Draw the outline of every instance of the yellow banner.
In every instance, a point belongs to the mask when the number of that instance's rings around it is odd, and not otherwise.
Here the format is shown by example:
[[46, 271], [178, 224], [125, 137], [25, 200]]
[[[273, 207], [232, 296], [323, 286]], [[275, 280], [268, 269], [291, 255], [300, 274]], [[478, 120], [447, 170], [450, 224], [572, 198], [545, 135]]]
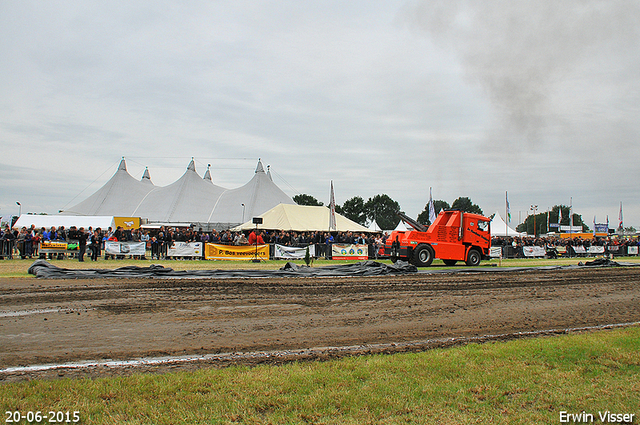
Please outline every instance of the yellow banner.
[[40, 243], [40, 250], [44, 252], [49, 252], [51, 251], [56, 252], [60, 252], [75, 251], [79, 249], [78, 243], [71, 243], [51, 241], [44, 241]]
[[116, 227], [121, 226], [125, 230], [129, 230], [136, 229], [140, 228], [140, 217], [114, 217], [114, 222]]
[[[256, 245], [245, 246], [225, 245], [207, 243], [205, 246], [205, 259], [230, 260], [248, 260], [253, 258], [256, 254]], [[257, 245], [257, 255], [259, 259], [265, 260], [269, 260], [269, 245]]]

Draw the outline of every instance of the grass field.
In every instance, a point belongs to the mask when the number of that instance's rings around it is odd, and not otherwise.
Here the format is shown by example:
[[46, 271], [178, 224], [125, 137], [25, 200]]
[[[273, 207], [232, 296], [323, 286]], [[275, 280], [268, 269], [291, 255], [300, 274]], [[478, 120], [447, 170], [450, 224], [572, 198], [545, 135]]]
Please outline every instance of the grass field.
[[235, 367], [158, 375], [141, 374], [128, 377], [24, 382], [0, 384], [0, 403], [5, 420], [11, 411], [78, 412], [82, 424], [267, 424], [398, 424], [417, 423], [459, 424], [482, 423], [511, 424], [560, 424], [560, 412], [593, 414], [597, 424], [599, 412], [635, 414], [633, 423], [640, 421], [640, 326], [623, 329], [467, 346], [410, 354], [368, 356], [324, 362], [295, 363], [282, 366]]
[[[70, 412], [70, 420], [76, 410], [82, 424], [307, 424], [464, 424], [477, 423], [516, 424], [561, 423], [561, 414], [592, 414], [594, 423], [600, 423], [599, 411], [633, 415], [633, 424], [640, 422], [640, 327], [463, 346], [420, 353], [366, 356], [323, 362], [294, 363], [280, 366], [236, 367], [164, 374], [140, 374], [124, 377], [89, 379], [36, 380], [17, 383], [0, 383], [0, 411], [6, 424], [16, 413], [41, 412], [46, 419], [39, 423], [50, 423], [50, 412]], [[260, 268], [275, 269], [282, 267], [286, 261], [256, 263], [233, 261], [202, 261], [114, 260], [79, 263], [74, 260], [51, 260], [53, 264], [67, 268], [113, 268], [131, 265], [159, 264], [176, 269]], [[32, 278], [26, 271], [34, 260], [0, 260], [0, 277]], [[539, 266], [576, 264], [585, 258], [551, 260], [502, 260], [501, 267]], [[498, 261], [483, 262], [481, 267], [493, 267]], [[338, 262], [316, 261], [314, 267]], [[638, 258], [628, 257], [619, 261], [640, 262]], [[23, 418], [19, 423], [38, 423]], [[432, 267], [444, 268], [437, 260]]]
[[[276, 270], [284, 266], [289, 261], [283, 260], [271, 260], [258, 263], [253, 263], [249, 261], [180, 260], [134, 260], [130, 259], [114, 260], [105, 260], [102, 256], [97, 262], [87, 261], [81, 263], [76, 260], [69, 259], [57, 260], [47, 260], [52, 264], [62, 268], [77, 269], [87, 269], [91, 268], [110, 269], [127, 266], [134, 266], [147, 267], [152, 264], [157, 264], [177, 270], [237, 269], [253, 269]], [[510, 259], [500, 261], [496, 259], [482, 262], [480, 267], [535, 267], [559, 265], [575, 265], [579, 263], [593, 260], [593, 258], [561, 258], [557, 259]], [[35, 259], [14, 259], [9, 259], [0, 260], [0, 277], [15, 277], [34, 278], [26, 272]], [[357, 262], [351, 261], [314, 260], [313, 267]], [[441, 269], [465, 267], [464, 263], [453, 267], [448, 267], [440, 260], [435, 260], [431, 267]], [[624, 257], [616, 258], [615, 261], [631, 262], [640, 264], [640, 257]], [[296, 264], [304, 264], [303, 260], [296, 260]], [[382, 262], [391, 264], [390, 260], [378, 260]]]

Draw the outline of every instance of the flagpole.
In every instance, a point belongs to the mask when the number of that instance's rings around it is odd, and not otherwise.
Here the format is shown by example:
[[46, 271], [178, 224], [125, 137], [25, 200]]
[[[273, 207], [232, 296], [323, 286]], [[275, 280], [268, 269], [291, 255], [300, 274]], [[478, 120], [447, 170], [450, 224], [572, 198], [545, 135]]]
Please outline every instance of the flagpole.
[[331, 188], [329, 212], [330, 216], [329, 217], [329, 232], [331, 232], [333, 228], [334, 232], [337, 228], [336, 224], [335, 209], [335, 200], [333, 182], [331, 179]]
[[569, 223], [570, 229], [570, 238], [572, 238], [573, 219], [572, 206], [572, 196], [570, 199]]
[[505, 201], [506, 199], [505, 208], [505, 218], [507, 219], [506, 228], [506, 238], [508, 239], [509, 224], [510, 220], [510, 215], [508, 197], [508, 191], [505, 191]]
[[620, 202], [619, 219], [619, 233], [622, 235], [624, 231], [623, 222], [623, 214], [622, 205], [622, 201]]

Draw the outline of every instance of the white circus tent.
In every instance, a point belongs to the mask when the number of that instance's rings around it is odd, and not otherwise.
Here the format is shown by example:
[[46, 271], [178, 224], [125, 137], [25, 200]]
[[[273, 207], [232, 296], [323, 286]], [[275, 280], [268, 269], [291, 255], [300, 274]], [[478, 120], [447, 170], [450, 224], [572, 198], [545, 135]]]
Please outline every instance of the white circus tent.
[[260, 215], [280, 204], [288, 204], [295, 205], [295, 202], [278, 187], [272, 180], [269, 174], [265, 173], [262, 163], [259, 161], [252, 179], [247, 183], [241, 187], [234, 189], [225, 191], [219, 196], [211, 213], [207, 220], [210, 223], [217, 223], [224, 227], [231, 224], [236, 225], [240, 224], [247, 220]]
[[241, 224], [245, 219], [260, 215], [279, 204], [295, 204], [292, 198], [285, 194], [273, 181], [259, 159], [253, 178], [247, 184], [235, 189], [226, 189], [213, 183], [209, 167], [202, 179], [197, 173], [193, 158], [181, 178], [166, 187], [155, 186], [151, 181], [148, 168], [139, 182], [128, 173], [123, 157], [114, 176], [97, 191], [84, 201], [61, 212], [60, 215], [71, 216], [97, 216], [138, 217], [150, 223], [159, 223], [169, 225], [194, 225], [205, 228], [225, 229]]
[[490, 223], [491, 236], [503, 237], [507, 236], [512, 237], [520, 236], [525, 236], [525, 233], [519, 232], [509, 227], [505, 222], [497, 211], [496, 211]]
[[145, 218], [152, 222], [162, 222], [167, 223], [176, 222], [183, 223], [187, 222], [202, 223], [207, 223], [218, 199], [225, 189], [212, 183], [212, 181], [201, 178], [196, 171], [193, 158], [182, 177], [170, 185], [156, 188], [145, 195], [136, 205], [131, 216]]
[[114, 216], [131, 217], [136, 207], [144, 196], [156, 188], [153, 184], [150, 179], [148, 170], [146, 170], [141, 181], [137, 180], [128, 173], [125, 160], [123, 157], [115, 174], [100, 189], [83, 201], [61, 212], [60, 215], [87, 216]]

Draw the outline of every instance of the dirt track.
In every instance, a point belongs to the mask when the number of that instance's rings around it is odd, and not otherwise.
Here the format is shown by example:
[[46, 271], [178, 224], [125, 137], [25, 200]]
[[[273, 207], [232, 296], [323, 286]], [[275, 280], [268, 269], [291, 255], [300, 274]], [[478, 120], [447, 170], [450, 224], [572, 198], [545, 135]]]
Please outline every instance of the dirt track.
[[[640, 321], [640, 267], [579, 270], [462, 274], [416, 275], [397, 277], [317, 279], [149, 280], [130, 279], [72, 280], [0, 279], [0, 368], [82, 360], [123, 359], [171, 355], [291, 350], [315, 347], [334, 347], [430, 340], [436, 338], [474, 336], [634, 322]], [[79, 372], [57, 371], [56, 375], [101, 373], [101, 370]], [[0, 372], [0, 380], [29, 375]]]

